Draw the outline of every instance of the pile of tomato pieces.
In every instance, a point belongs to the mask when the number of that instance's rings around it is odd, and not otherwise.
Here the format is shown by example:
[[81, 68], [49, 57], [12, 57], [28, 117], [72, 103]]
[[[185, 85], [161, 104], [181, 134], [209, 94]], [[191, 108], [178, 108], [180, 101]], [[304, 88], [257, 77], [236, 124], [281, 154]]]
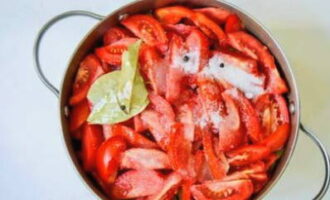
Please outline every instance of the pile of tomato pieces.
[[[70, 129], [73, 139], [80, 141], [81, 147], [78, 153], [84, 169], [94, 177], [110, 199], [135, 199], [160, 200], [178, 197], [184, 200], [194, 199], [199, 200], [231, 200], [250, 199], [265, 186], [271, 175], [270, 171], [279, 157], [290, 133], [290, 121], [286, 101], [283, 96], [288, 90], [276, 67], [274, 58], [265, 46], [253, 36], [244, 30], [244, 26], [236, 14], [222, 8], [208, 8], [192, 9], [181, 6], [174, 6], [156, 9], [152, 14], [141, 14], [129, 16], [122, 20], [118, 26], [112, 27], [105, 33], [102, 46], [97, 48], [82, 61], [78, 70], [69, 102], [71, 106], [70, 119]], [[145, 110], [127, 121], [116, 124], [105, 124], [101, 125], [89, 124], [86, 120], [93, 106], [89, 102], [86, 96], [91, 85], [99, 76], [120, 68], [122, 54], [128, 46], [140, 39], [143, 41], [139, 57], [139, 69], [144, 78], [149, 94], [150, 103]], [[225, 57], [230, 64], [234, 64], [252, 75], [265, 78], [263, 94], [250, 98], [233, 85], [201, 75], [211, 56], [217, 53]], [[181, 65], [185, 65], [189, 72], [184, 71]]]

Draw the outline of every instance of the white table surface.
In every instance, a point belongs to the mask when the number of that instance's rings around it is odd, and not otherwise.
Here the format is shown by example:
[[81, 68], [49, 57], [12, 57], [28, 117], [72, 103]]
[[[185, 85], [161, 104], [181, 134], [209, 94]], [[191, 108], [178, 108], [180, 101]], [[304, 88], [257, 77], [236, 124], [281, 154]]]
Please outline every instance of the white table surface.
[[[9, 200], [19, 199], [38, 200], [57, 200], [96, 199], [84, 185], [73, 169], [63, 144], [58, 117], [57, 99], [38, 80], [33, 68], [32, 53], [32, 46], [38, 30], [46, 21], [55, 15], [67, 10], [78, 9], [93, 11], [102, 14], [106, 14], [119, 6], [128, 2], [127, 0], [101, 0], [97, 1], [89, 0], [72, 1], [62, 0], [53, 1], [43, 0], [0, 0], [1, 9], [0, 16], [0, 144], [0, 199]], [[301, 93], [302, 109], [302, 120], [307, 126], [316, 131], [321, 140], [330, 148], [330, 60], [330, 1], [324, 0], [278, 0], [274, 1], [256, 0], [236, 0], [232, 2], [252, 14], [268, 27], [278, 39], [286, 51], [294, 69]], [[323, 180], [323, 163], [317, 149], [305, 135], [301, 134], [293, 157], [284, 175], [265, 199], [310, 200], [317, 191]], [[77, 44], [87, 31], [96, 23], [92, 19], [75, 17], [59, 23], [48, 33], [42, 45], [42, 63], [47, 74], [55, 85], [59, 85], [64, 70], [69, 57]], [[329, 191], [325, 199], [330, 199]]]

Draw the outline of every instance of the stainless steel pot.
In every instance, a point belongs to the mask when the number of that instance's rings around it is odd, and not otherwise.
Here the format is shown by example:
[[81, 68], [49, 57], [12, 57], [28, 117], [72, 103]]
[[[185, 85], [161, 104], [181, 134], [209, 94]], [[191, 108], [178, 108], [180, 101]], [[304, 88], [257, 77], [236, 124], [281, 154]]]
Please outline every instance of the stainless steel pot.
[[[221, 6], [238, 14], [248, 30], [268, 46], [275, 57], [280, 67], [281, 73], [289, 85], [290, 91], [286, 96], [289, 104], [292, 125], [290, 137], [286, 146], [285, 151], [271, 179], [264, 189], [254, 199], [262, 199], [275, 184], [279, 179], [284, 171], [290, 160], [294, 150], [300, 129], [310, 137], [319, 148], [323, 157], [325, 165], [325, 178], [321, 189], [313, 199], [322, 199], [329, 187], [330, 176], [329, 171], [330, 164], [329, 157], [325, 148], [317, 137], [303, 126], [300, 121], [300, 105], [297, 86], [294, 76], [289, 63], [283, 51], [276, 41], [271, 35], [268, 30], [255, 19], [239, 8], [226, 2], [213, 0], [139, 0], [125, 6], [116, 10], [105, 17], [100, 15], [85, 11], [68, 11], [53, 18], [44, 25], [40, 31], [36, 39], [33, 53], [35, 61], [35, 69], [41, 80], [59, 99], [60, 118], [62, 126], [63, 136], [68, 152], [76, 168], [83, 180], [99, 198], [104, 200], [108, 199], [103, 193], [86, 174], [82, 169], [78, 161], [72, 145], [68, 127], [67, 109], [68, 99], [70, 95], [73, 81], [80, 62], [83, 58], [97, 43], [108, 28], [118, 23], [119, 16], [126, 14], [131, 14], [145, 12], [149, 10], [175, 3], [179, 3], [202, 7], [209, 6], [217, 7]], [[61, 86], [60, 91], [48, 81], [41, 69], [39, 58], [39, 48], [42, 38], [47, 30], [55, 23], [60, 20], [68, 17], [77, 15], [91, 17], [100, 21], [86, 36], [81, 42], [74, 53], [65, 72], [63, 81]]]

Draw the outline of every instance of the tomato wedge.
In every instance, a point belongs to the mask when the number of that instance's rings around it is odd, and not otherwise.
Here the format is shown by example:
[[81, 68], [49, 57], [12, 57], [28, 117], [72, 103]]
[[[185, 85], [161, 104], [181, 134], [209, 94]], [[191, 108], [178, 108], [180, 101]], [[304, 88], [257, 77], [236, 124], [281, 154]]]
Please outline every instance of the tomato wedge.
[[261, 131], [260, 122], [256, 111], [254, 107], [250, 101], [239, 91], [236, 89], [230, 89], [232, 90], [228, 92], [235, 101], [235, 102], [239, 107], [241, 117], [242, 121], [243, 122], [247, 132], [247, 134], [252, 141], [253, 142], [259, 142], [261, 139]]
[[136, 148], [132, 148], [130, 149], [125, 151], [122, 156], [120, 164], [121, 169], [170, 169], [171, 167], [169, 162], [168, 155], [162, 151], [154, 149]]
[[290, 122], [289, 113], [288, 111], [286, 102], [284, 98], [280, 95], [265, 94], [258, 98], [256, 102], [256, 106], [255, 106], [261, 120], [262, 127], [263, 137], [264, 138], [268, 136], [275, 131], [279, 125]]
[[70, 113], [70, 121], [69, 128], [71, 132], [75, 131], [85, 123], [89, 115], [90, 111], [89, 104], [87, 100], [84, 100], [73, 107]]
[[209, 131], [205, 129], [203, 131], [203, 145], [205, 157], [208, 164], [208, 166], [214, 179], [221, 179], [226, 176], [227, 173], [229, 168], [227, 161], [226, 162], [225, 158], [218, 158], [214, 150], [214, 148], [212, 140], [212, 133]]
[[183, 40], [179, 35], [173, 34], [170, 41], [169, 45], [170, 63], [171, 63], [169, 67], [168, 72], [166, 79], [166, 98], [169, 102], [173, 102], [175, 100], [180, 96], [181, 88], [181, 81], [184, 76], [184, 70], [180, 68], [181, 67], [176, 65], [175, 61], [177, 56], [182, 56], [181, 59], [182, 59], [184, 55], [183, 46], [184, 45]]
[[192, 31], [198, 29], [195, 27], [190, 25], [182, 24], [165, 24], [163, 25], [165, 30], [169, 32], [176, 32], [174, 33], [178, 34], [183, 37], [187, 37]]
[[83, 166], [86, 171], [90, 171], [90, 172], [95, 169], [95, 165], [96, 153], [98, 148], [102, 143], [104, 141], [104, 137], [103, 135], [101, 126], [85, 124], [83, 129], [82, 144], [82, 156]]
[[158, 18], [164, 23], [167, 23], [174, 24], [178, 23], [181, 19], [186, 18], [190, 20], [202, 30], [208, 37], [212, 38], [217, 39], [220, 45], [223, 46], [227, 43], [227, 37], [219, 25], [214, 22], [214, 21], [207, 17], [203, 14], [199, 12], [196, 12], [192, 10], [185, 7], [179, 6], [175, 6], [171, 7], [168, 7], [157, 9], [155, 13]]
[[130, 45], [134, 43], [139, 39], [136, 38], [124, 38], [111, 44], [103, 47], [98, 48], [95, 50], [95, 54], [103, 61], [109, 64], [114, 65], [119, 65], [121, 64], [121, 60], [122, 54], [127, 48]]
[[166, 36], [165, 32], [161, 25], [157, 20], [152, 17], [148, 15], [133, 15], [121, 21], [122, 24], [133, 33], [138, 37], [142, 39], [146, 44], [159, 46], [158, 47], [162, 50], [166, 50], [167, 48], [167, 44], [168, 40]]
[[167, 176], [164, 182], [162, 189], [153, 195], [150, 196], [145, 199], [148, 200], [166, 200], [173, 199], [173, 197], [177, 191], [177, 190], [182, 179], [181, 175], [179, 173], [173, 172]]
[[223, 49], [219, 51], [220, 52], [215, 51], [215, 55], [217, 53], [219, 57], [223, 59], [226, 63], [231, 64], [231, 65], [239, 68], [242, 70], [246, 71], [246, 72], [254, 75], [255, 76], [260, 76], [257, 60], [251, 58], [245, 55], [240, 52], [230, 50], [226, 49]]
[[241, 145], [244, 140], [244, 135], [241, 128], [240, 121], [239, 111], [233, 99], [225, 92], [221, 94], [226, 106], [226, 110], [228, 114], [224, 117], [220, 127], [219, 134], [219, 150], [222, 151], [227, 151], [235, 148], [240, 145]]
[[118, 41], [121, 39], [129, 37], [133, 36], [132, 35], [128, 30], [120, 27], [112, 27], [104, 34], [103, 39], [103, 44], [106, 46]]
[[185, 176], [187, 176], [188, 163], [189, 161], [191, 150], [191, 143], [187, 140], [185, 139], [183, 131], [183, 127], [182, 124], [178, 123], [172, 126], [172, 130], [170, 134], [170, 140], [168, 148], [168, 154], [171, 165], [172, 166], [174, 170], [176, 170], [180, 173]]
[[265, 72], [268, 78], [268, 82], [266, 87], [268, 92], [276, 94], [280, 94], [284, 93], [288, 91], [285, 81], [281, 77], [276, 67], [274, 58], [268, 50], [269, 49], [251, 35], [242, 31], [230, 33], [228, 35], [230, 45], [249, 56], [255, 59], [258, 59], [262, 65]]
[[126, 144], [125, 140], [121, 137], [115, 136], [105, 141], [98, 149], [96, 155], [96, 167], [97, 173], [99, 177], [104, 183], [108, 184], [113, 183], [117, 175], [117, 173], [119, 166], [120, 159], [119, 157], [122, 152], [126, 149]]
[[174, 6], [172, 7], [168, 7], [160, 8], [156, 9], [155, 13], [158, 18], [162, 23], [171, 24], [176, 24], [182, 20], [184, 18], [192, 19], [194, 16], [194, 11], [192, 11], [192, 10], [182, 6]]
[[69, 104], [71, 105], [75, 105], [82, 101], [86, 98], [88, 91], [91, 85], [100, 75], [104, 74], [104, 71], [100, 62], [96, 56], [92, 54], [86, 56], [80, 65], [73, 85], [73, 93], [71, 97], [70, 96]]
[[141, 53], [140, 60], [141, 66], [141, 70], [144, 76], [148, 81], [151, 86], [151, 88], [156, 94], [160, 95], [164, 95], [166, 91], [166, 80], [168, 68], [168, 61], [165, 59], [163, 59], [157, 49], [153, 47], [145, 47]]
[[194, 199], [199, 200], [208, 200], [212, 199], [223, 200], [239, 200], [248, 199], [251, 195], [253, 192], [253, 185], [251, 181], [247, 179], [246, 179], [241, 180], [223, 181], [219, 180], [207, 181], [199, 185], [194, 185], [191, 189]]
[[277, 129], [270, 135], [263, 140], [262, 139], [261, 143], [271, 149], [271, 151], [273, 151], [280, 150], [285, 144], [288, 138], [290, 131], [290, 124], [289, 126], [288, 122], [277, 127]]
[[231, 12], [229, 10], [219, 7], [215, 8], [211, 7], [205, 7], [207, 8], [202, 8], [196, 9], [194, 10], [203, 14], [214, 21], [219, 24], [223, 24], [225, 23], [227, 18], [231, 15]]
[[164, 184], [164, 180], [163, 176], [159, 173], [153, 170], [131, 170], [124, 173], [118, 177], [113, 185], [112, 190], [111, 188], [112, 199], [131, 199], [141, 197], [145, 197], [151, 195], [157, 194], [162, 188]]
[[132, 129], [126, 126], [118, 124], [114, 124], [116, 125], [112, 125], [112, 131], [113, 135], [118, 136], [120, 136], [126, 139], [126, 140], [130, 145], [135, 147], [152, 148], [156, 148], [157, 146], [156, 144], [140, 134], [136, 132]]
[[270, 155], [271, 152], [269, 148], [265, 146], [261, 145], [247, 145], [249, 146], [239, 147], [239, 148], [232, 151], [226, 153], [227, 157], [228, 155], [228, 160], [231, 165], [236, 166], [240, 166], [250, 164], [257, 161], [265, 158]]
[[239, 17], [235, 14], [231, 14], [231, 16], [230, 14], [226, 20], [225, 29], [225, 31], [228, 33], [235, 32], [243, 30], [243, 26]]

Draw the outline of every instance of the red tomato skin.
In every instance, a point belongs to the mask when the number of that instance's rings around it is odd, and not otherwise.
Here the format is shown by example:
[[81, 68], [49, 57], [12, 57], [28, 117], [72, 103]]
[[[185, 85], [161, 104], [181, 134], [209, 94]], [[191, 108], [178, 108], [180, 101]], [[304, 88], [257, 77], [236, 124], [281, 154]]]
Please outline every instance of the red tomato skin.
[[69, 128], [71, 132], [74, 132], [84, 124], [88, 117], [90, 112], [89, 104], [87, 100], [85, 100], [75, 105], [71, 110], [70, 115], [70, 119]]
[[227, 18], [231, 15], [231, 12], [229, 10], [219, 7], [220, 8], [207, 7], [205, 8], [194, 9], [194, 10], [203, 14], [214, 21], [219, 24], [223, 24], [225, 23]]
[[88, 91], [93, 82], [100, 76], [105, 73], [101, 64], [99, 60], [95, 55], [91, 54], [87, 56], [86, 56], [82, 62], [80, 64], [76, 77], [73, 88], [73, 93], [69, 100], [69, 104], [71, 105], [75, 105], [86, 99]]
[[235, 14], [231, 14], [231, 16], [230, 14], [226, 20], [225, 29], [225, 31], [228, 33], [235, 32], [243, 30], [243, 26], [239, 17]]
[[146, 44], [159, 46], [160, 50], [166, 50], [167, 48], [167, 44], [168, 40], [167, 38], [164, 30], [160, 23], [154, 18], [148, 15], [133, 15], [121, 21], [121, 23], [135, 35], [144, 41]]
[[90, 125], [86, 123], [83, 128], [82, 145], [82, 156], [83, 166], [85, 170], [90, 172], [94, 170], [95, 168], [95, 162], [96, 154], [98, 147], [103, 143], [104, 139], [101, 126], [95, 125]]
[[105, 46], [113, 43], [127, 37], [131, 37], [132, 35], [128, 30], [120, 27], [112, 27], [104, 34], [103, 39], [103, 43]]
[[155, 11], [155, 13], [158, 18], [162, 23], [171, 24], [177, 24], [181, 19], [186, 18], [193, 18], [194, 14], [194, 13], [192, 10], [182, 6], [171, 6], [173, 7], [168, 7], [160, 8]]
[[127, 147], [126, 142], [122, 137], [116, 136], [105, 141], [98, 149], [96, 155], [96, 170], [99, 177], [104, 183], [109, 184], [114, 182], [117, 172], [117, 171], [119, 167], [120, 155]]

